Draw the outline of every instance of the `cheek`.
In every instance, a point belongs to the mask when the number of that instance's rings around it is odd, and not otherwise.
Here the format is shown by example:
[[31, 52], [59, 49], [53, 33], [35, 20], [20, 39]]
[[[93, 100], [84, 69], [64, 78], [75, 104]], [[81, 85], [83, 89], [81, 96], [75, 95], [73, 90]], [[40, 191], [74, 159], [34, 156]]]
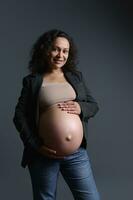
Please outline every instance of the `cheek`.
[[67, 55], [65, 56], [66, 60], [68, 59], [69, 55]]
[[55, 58], [57, 55], [57, 53], [51, 53], [51, 58]]

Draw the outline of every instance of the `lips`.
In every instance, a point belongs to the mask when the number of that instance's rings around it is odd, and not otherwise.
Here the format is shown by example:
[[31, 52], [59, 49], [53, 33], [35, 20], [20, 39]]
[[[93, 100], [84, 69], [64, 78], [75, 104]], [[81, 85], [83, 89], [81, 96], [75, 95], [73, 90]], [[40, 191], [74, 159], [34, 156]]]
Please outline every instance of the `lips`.
[[61, 60], [55, 60], [54, 62], [58, 64], [60, 64], [64, 62]]
[[62, 60], [56, 60], [54, 61], [60, 62], [64, 61]]

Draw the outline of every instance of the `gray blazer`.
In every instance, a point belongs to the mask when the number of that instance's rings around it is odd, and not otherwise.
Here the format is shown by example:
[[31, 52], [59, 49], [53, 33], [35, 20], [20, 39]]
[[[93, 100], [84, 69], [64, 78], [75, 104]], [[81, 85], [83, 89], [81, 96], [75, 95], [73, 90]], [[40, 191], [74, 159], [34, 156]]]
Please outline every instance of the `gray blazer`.
[[[37, 133], [37, 117], [38, 97], [39, 89], [40, 89], [43, 79], [42, 75], [37, 73], [35, 74], [30, 73], [24, 77], [23, 78], [22, 83], [22, 87], [21, 92], [16, 105], [15, 110], [13, 117], [13, 122], [17, 130], [24, 145], [23, 155], [22, 158], [21, 162], [21, 166], [25, 168], [28, 163], [32, 162], [37, 154], [37, 149], [42, 143], [42, 142], [36, 133]], [[83, 126], [83, 132], [84, 134], [83, 139], [81, 145], [81, 147], [82, 145], [85, 149], [87, 145], [87, 136], [88, 132], [87, 127], [88, 119], [92, 117], [96, 114], [99, 109], [98, 105], [96, 101], [92, 95], [91, 96], [90, 91], [86, 85], [82, 72], [81, 72], [77, 70], [76, 72], [67, 71], [63, 74], [67, 80], [72, 86], [74, 89], [76, 93], [76, 98], [77, 99], [73, 100], [78, 102], [81, 108], [81, 112], [79, 116], [82, 122]]]

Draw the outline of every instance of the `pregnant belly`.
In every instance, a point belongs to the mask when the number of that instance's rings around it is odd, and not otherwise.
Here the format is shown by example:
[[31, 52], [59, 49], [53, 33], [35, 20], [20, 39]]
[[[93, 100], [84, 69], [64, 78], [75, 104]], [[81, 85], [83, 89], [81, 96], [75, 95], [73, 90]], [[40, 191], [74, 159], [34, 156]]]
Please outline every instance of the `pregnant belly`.
[[57, 153], [55, 154], [60, 155], [68, 155], [72, 153], [78, 149], [82, 141], [83, 135], [83, 130], [82, 123], [80, 119], [79, 115], [75, 114], [67, 113], [68, 112], [63, 110], [63, 112], [60, 108], [59, 109], [55, 103], [54, 105], [50, 106], [45, 112], [41, 112], [39, 117], [38, 132], [39, 136], [43, 139], [44, 145], [52, 149], [56, 150]]

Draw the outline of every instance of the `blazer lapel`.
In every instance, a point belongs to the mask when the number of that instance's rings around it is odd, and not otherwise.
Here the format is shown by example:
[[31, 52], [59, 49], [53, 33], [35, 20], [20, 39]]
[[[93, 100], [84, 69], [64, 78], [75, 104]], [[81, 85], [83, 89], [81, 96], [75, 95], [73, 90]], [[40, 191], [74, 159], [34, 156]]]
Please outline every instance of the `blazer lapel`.
[[30, 81], [32, 81], [31, 84], [32, 95], [33, 97], [37, 96], [38, 93], [42, 83], [43, 79], [42, 75], [38, 74], [32, 75], [33, 79]]
[[85, 91], [84, 91], [82, 82], [80, 81], [79, 80], [75, 75], [72, 74], [74, 73], [68, 72], [67, 72], [64, 74], [69, 83], [71, 84], [74, 89], [76, 93], [76, 97], [75, 102], [76, 100], [79, 101], [87, 98], [86, 97]]

